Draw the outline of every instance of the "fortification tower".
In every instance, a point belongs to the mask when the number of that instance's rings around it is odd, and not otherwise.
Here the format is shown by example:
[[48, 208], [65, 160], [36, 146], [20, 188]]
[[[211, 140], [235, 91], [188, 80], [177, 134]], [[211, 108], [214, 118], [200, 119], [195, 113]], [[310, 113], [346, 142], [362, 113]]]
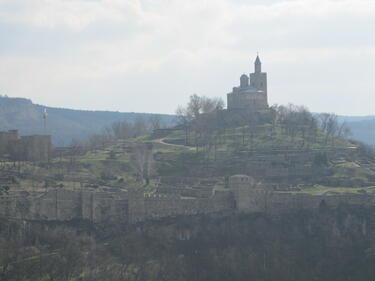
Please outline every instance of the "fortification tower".
[[233, 193], [236, 206], [235, 206], [237, 211], [245, 213], [252, 212], [258, 212], [266, 210], [266, 198], [267, 194], [266, 191], [258, 187], [255, 181], [252, 177], [245, 175], [234, 175], [229, 178], [229, 186]]

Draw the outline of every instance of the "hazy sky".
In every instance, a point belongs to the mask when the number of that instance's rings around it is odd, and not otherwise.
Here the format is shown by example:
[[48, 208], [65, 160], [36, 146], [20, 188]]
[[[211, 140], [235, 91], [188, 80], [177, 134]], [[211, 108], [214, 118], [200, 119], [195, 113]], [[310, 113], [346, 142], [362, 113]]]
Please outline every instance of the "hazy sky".
[[238, 85], [240, 74], [252, 72], [256, 51], [260, 52], [264, 72], [268, 72], [269, 104], [304, 104], [313, 111], [328, 111], [340, 114], [363, 115], [375, 114], [375, 0], [369, 0], [196, 0], [0, 0], [0, 94], [30, 98], [36, 103], [69, 108], [168, 113], [173, 113], [178, 104], [184, 104], [191, 94], [226, 97], [233, 87]]

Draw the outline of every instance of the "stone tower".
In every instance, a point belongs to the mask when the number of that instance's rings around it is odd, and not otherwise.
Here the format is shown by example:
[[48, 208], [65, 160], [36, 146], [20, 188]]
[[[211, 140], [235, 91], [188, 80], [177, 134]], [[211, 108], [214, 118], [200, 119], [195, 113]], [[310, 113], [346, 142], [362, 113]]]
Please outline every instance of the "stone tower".
[[255, 66], [255, 70], [253, 74], [252, 72], [250, 75], [250, 86], [251, 86], [259, 90], [263, 91], [268, 101], [267, 92], [267, 73], [261, 71], [261, 62], [258, 54], [257, 56], [254, 65]]
[[257, 212], [266, 211], [267, 207], [267, 193], [262, 187], [258, 186], [253, 178], [249, 176], [245, 175], [234, 175], [229, 178], [229, 186], [234, 196], [235, 203], [235, 207], [238, 212], [246, 213], [251, 212]]

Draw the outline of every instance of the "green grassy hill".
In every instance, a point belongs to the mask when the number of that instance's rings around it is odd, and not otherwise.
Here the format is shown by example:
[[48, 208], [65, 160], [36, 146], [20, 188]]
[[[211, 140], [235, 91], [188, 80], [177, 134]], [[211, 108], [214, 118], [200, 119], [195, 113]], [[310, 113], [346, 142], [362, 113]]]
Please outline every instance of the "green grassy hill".
[[69, 188], [92, 187], [124, 188], [146, 186], [152, 189], [162, 185], [174, 187], [188, 185], [204, 186], [208, 183], [218, 189], [225, 188], [227, 177], [236, 174], [249, 174], [264, 185], [280, 191], [297, 192], [305, 192], [313, 194], [323, 194], [327, 192], [372, 192], [375, 181], [375, 159], [360, 146], [336, 136], [328, 136], [317, 128], [308, 132], [302, 128], [292, 133], [280, 119], [277, 123], [261, 122], [255, 126], [243, 125], [229, 126], [208, 130], [207, 128], [195, 129], [191, 127], [188, 132], [182, 126], [173, 130], [166, 130], [135, 138], [115, 141], [85, 150], [76, 148], [56, 156], [48, 163], [21, 163], [18, 167], [11, 163], [3, 164], [2, 170], [13, 171], [16, 188], [35, 190], [57, 187]]

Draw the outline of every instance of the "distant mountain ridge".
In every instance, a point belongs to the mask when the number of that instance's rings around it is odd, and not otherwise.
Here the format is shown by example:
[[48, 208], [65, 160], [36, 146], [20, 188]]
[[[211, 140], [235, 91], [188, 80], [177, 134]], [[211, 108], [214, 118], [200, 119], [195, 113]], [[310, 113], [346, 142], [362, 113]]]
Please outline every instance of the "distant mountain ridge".
[[[360, 141], [371, 146], [375, 149], [375, 115], [359, 116], [353, 116], [339, 115], [338, 120], [340, 123], [345, 122], [350, 129], [352, 134], [349, 138], [355, 140]], [[313, 113], [317, 118], [318, 113]]]
[[361, 116], [345, 116], [341, 115], [343, 116], [338, 116], [340, 121], [351, 122], [365, 121], [375, 119], [375, 115]]
[[347, 125], [350, 127], [352, 134], [352, 138], [361, 141], [374, 147], [375, 149], [375, 116], [374, 116], [370, 119], [365, 119], [357, 121], [346, 121]]
[[[139, 117], [148, 118], [154, 115], [160, 116], [162, 123], [166, 125], [174, 124], [174, 115], [141, 113], [133, 113], [105, 111], [100, 111], [78, 110], [51, 107], [34, 104], [31, 100], [23, 98], [18, 98], [0, 97], [0, 131], [18, 129], [21, 135], [44, 134], [51, 134], [54, 146], [69, 146], [73, 139], [79, 140], [98, 132], [115, 121], [124, 120], [131, 122]], [[43, 118], [42, 119], [44, 109], [47, 109], [48, 117], [46, 123], [46, 129], [44, 129]]]
[[370, 115], [366, 116], [339, 116], [339, 120], [340, 122], [344, 122], [348, 125], [351, 130], [353, 139], [363, 142], [372, 146], [375, 148], [375, 115]]

